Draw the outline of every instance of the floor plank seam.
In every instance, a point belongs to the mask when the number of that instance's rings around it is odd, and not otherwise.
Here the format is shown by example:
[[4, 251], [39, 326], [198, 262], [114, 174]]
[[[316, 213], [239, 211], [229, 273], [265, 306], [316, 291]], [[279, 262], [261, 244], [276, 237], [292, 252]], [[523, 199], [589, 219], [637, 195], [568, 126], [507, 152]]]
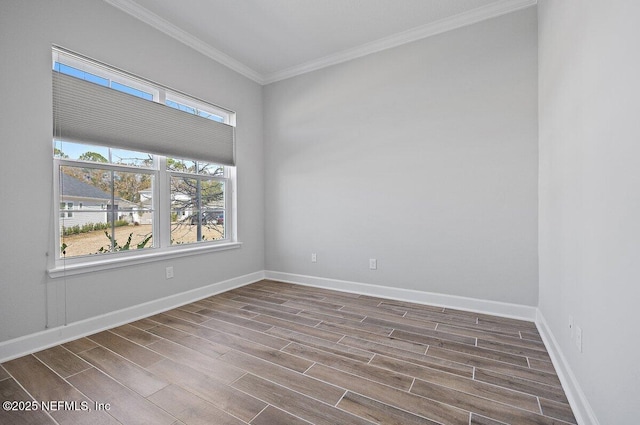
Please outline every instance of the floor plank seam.
[[271, 406], [271, 405], [267, 403], [265, 407], [252, 418], [251, 420], [247, 421], [247, 423], [251, 424], [255, 419], [267, 409]]
[[338, 406], [340, 403], [344, 398], [349, 391], [350, 390], [345, 390], [341, 397], [339, 399], [335, 404], [334, 407], [338, 408]]
[[413, 391], [411, 391], [416, 381], [416, 379], [417, 378], [413, 377], [412, 382], [408, 390], [406, 391], [410, 393]]

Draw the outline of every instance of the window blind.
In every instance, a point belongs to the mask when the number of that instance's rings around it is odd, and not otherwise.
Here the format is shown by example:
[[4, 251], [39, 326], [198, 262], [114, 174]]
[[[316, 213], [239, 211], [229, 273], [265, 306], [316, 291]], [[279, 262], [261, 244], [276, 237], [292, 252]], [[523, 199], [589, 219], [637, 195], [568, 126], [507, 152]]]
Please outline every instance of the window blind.
[[85, 81], [53, 70], [53, 137], [63, 140], [97, 144], [173, 157], [203, 160], [222, 165], [235, 165], [235, 127], [221, 123], [175, 109], [162, 104], [142, 99], [135, 96]]

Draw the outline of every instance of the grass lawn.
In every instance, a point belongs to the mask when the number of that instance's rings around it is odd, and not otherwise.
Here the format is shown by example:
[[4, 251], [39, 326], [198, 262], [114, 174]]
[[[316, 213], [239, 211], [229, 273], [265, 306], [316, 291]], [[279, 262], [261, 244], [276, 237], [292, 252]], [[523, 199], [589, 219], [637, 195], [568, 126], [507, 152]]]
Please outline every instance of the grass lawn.
[[[66, 236], [60, 241], [67, 244], [66, 253], [67, 258], [83, 255], [97, 254], [101, 247], [108, 248], [110, 243], [103, 230], [99, 230], [86, 233]], [[121, 246], [125, 244], [130, 234], [132, 235], [132, 240], [130, 245], [131, 249], [136, 249], [137, 244], [143, 241], [146, 237], [152, 233], [152, 225], [141, 225], [135, 226], [131, 225], [127, 226], [116, 227], [115, 236], [117, 243]], [[188, 224], [172, 224], [172, 244], [180, 244], [196, 242], [197, 234], [197, 226]], [[206, 240], [213, 240], [222, 238], [224, 234], [224, 225], [213, 225], [211, 226], [203, 226], [203, 238]], [[146, 245], [146, 247], [151, 247], [153, 242], [152, 238]]]

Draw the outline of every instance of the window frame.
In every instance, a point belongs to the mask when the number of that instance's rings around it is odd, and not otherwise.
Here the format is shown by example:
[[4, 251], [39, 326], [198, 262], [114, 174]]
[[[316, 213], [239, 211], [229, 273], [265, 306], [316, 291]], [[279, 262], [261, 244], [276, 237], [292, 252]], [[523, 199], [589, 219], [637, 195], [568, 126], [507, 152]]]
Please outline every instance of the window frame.
[[[242, 244], [237, 240], [236, 225], [235, 167], [225, 166], [223, 175], [219, 176], [171, 171], [166, 168], [167, 156], [153, 155], [154, 167], [140, 167], [118, 164], [96, 162], [54, 157], [53, 195], [55, 211], [54, 240], [54, 265], [49, 270], [49, 276], [56, 277], [85, 273], [133, 264], [140, 264], [169, 257], [180, 257], [199, 253], [239, 248]], [[68, 211], [59, 209], [61, 201], [60, 182], [61, 167], [66, 166], [88, 168], [102, 170], [154, 175], [155, 183], [152, 188], [153, 198], [152, 208], [154, 217], [152, 227], [154, 245], [148, 248], [72, 257], [65, 257], [60, 251], [61, 241], [61, 228], [64, 218], [57, 215]], [[171, 244], [171, 194], [170, 179], [172, 175], [182, 177], [219, 181], [224, 184], [224, 216], [225, 238], [220, 240], [200, 241], [184, 244]]]
[[116, 68], [105, 65], [99, 62], [73, 53], [59, 47], [54, 46], [52, 50], [52, 68], [55, 68], [56, 62], [60, 63], [114, 82], [151, 94], [153, 98], [151, 101], [166, 105], [167, 99], [198, 109], [204, 110], [212, 114], [223, 118], [223, 123], [233, 126], [236, 126], [235, 112], [174, 89], [134, 75]]
[[[236, 166], [223, 165], [224, 171], [222, 176], [176, 172], [167, 170], [167, 156], [152, 154], [154, 167], [140, 167], [109, 162], [103, 163], [56, 157], [53, 148], [57, 139], [52, 137], [53, 179], [54, 239], [51, 248], [55, 254], [49, 256], [51, 262], [48, 272], [50, 277], [54, 278], [156, 261], [167, 258], [174, 258], [208, 252], [238, 248], [242, 245], [237, 238], [237, 224]], [[61, 254], [61, 227], [66, 217], [59, 217], [59, 213], [69, 212], [58, 207], [62, 199], [60, 191], [60, 173], [63, 166], [78, 167], [154, 175], [152, 215], [153, 247], [100, 254], [67, 257]], [[224, 239], [171, 245], [171, 194], [170, 181], [172, 173], [209, 180], [221, 181], [224, 185]], [[54, 69], [57, 62], [103, 78], [116, 82], [153, 95], [153, 100], [148, 100], [166, 105], [168, 99], [223, 118], [223, 123], [235, 126], [235, 113], [226, 109], [180, 92], [77, 55], [55, 46], [52, 50], [52, 62]], [[93, 145], [90, 141], [68, 140], [72, 142]], [[196, 158], [183, 158], [190, 160], [204, 162]], [[114, 149], [122, 149], [114, 146], [103, 146]]]

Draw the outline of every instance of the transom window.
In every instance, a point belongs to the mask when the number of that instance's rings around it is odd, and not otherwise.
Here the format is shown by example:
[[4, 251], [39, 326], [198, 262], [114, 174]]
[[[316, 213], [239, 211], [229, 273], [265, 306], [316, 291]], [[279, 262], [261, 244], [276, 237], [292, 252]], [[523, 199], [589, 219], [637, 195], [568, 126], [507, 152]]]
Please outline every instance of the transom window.
[[[234, 242], [232, 198], [236, 167], [213, 162], [200, 158], [183, 158], [169, 154], [124, 148], [121, 140], [114, 140], [113, 146], [89, 140], [70, 140], [56, 134], [54, 117], [53, 152], [55, 206], [59, 208], [55, 215], [57, 221], [56, 236], [59, 247], [56, 261], [77, 263], [90, 262], [114, 256], [132, 256], [155, 251], [180, 250], [187, 246], [221, 244]], [[116, 70], [60, 50], [53, 49], [53, 69], [59, 73], [151, 102], [155, 102], [197, 117], [225, 124], [233, 124], [235, 116], [229, 111]]]

